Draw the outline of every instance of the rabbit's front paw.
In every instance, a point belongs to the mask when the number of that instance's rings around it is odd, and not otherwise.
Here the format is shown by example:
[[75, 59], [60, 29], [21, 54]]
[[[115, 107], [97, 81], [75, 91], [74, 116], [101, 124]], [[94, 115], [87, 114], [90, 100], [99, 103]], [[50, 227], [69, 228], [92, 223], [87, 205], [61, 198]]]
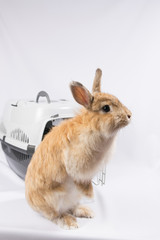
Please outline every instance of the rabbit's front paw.
[[94, 215], [93, 211], [89, 208], [85, 206], [78, 206], [77, 208], [73, 210], [73, 215], [77, 217], [86, 218], [93, 218], [94, 216]]
[[70, 229], [77, 229], [78, 227], [77, 221], [75, 217], [69, 214], [64, 214], [66, 215], [63, 215], [59, 218], [58, 218], [56, 223], [62, 228], [67, 229], [67, 230]]

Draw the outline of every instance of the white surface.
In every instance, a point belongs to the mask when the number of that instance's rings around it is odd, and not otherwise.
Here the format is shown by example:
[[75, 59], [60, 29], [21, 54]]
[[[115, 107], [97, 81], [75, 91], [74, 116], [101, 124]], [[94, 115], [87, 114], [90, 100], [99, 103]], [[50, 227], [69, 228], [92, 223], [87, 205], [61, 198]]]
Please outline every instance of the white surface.
[[103, 187], [95, 187], [95, 197], [94, 201], [83, 201], [95, 211], [95, 219], [80, 219], [78, 220], [80, 228], [77, 230], [63, 230], [61, 229], [51, 222], [45, 219], [33, 211], [28, 205], [25, 199], [24, 192], [24, 182], [10, 170], [5, 161], [0, 161], [0, 234], [0, 239], [6, 240], [13, 239], [47, 239], [127, 239], [145, 239], [143, 240], [151, 239], [160, 240], [160, 230], [159, 226], [160, 218], [160, 209], [159, 205], [160, 199], [160, 179], [159, 172], [153, 171], [147, 168], [142, 167], [128, 166], [127, 161], [123, 161], [123, 165], [115, 164], [111, 161], [107, 168], [107, 184]]
[[94, 205], [97, 217], [93, 220], [80, 220], [82, 227], [76, 231], [68, 232], [57, 229], [54, 225], [33, 212], [24, 201], [24, 183], [19, 179], [1, 162], [0, 171], [0, 230], [0, 239], [5, 239], [2, 233], [9, 239], [19, 239], [31, 237], [36, 239], [65, 238], [79, 238], [93, 236], [98, 239], [100, 235], [105, 238], [154, 239], [160, 239], [159, 225], [160, 219], [160, 191], [159, 187], [160, 169], [160, 113], [159, 108], [160, 96], [159, 92], [160, 86], [160, 73], [159, 69], [160, 61], [160, 2], [155, 0], [123, 1], [109, 0], [36, 0], [32, 1], [10, 0], [0, 0], [0, 81], [1, 85], [0, 102], [0, 114], [2, 115], [4, 106], [9, 99], [35, 99], [37, 93], [41, 90], [47, 91], [52, 99], [67, 98], [72, 98], [68, 85], [72, 80], [81, 82], [90, 90], [96, 68], [99, 67], [103, 69], [102, 90], [116, 95], [133, 113], [132, 124], [125, 129], [120, 134], [115, 157], [107, 168], [107, 186], [96, 190], [96, 197]]

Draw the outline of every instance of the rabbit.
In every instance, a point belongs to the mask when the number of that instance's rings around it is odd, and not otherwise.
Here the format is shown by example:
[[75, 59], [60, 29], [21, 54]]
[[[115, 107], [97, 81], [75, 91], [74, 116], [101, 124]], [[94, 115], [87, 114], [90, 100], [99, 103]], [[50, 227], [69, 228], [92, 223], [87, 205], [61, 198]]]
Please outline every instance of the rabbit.
[[27, 201], [32, 208], [43, 216], [57, 224], [64, 229], [73, 229], [78, 228], [77, 217], [93, 218], [94, 214], [90, 208], [80, 205], [80, 201], [83, 196], [93, 198], [93, 192], [92, 179], [101, 168], [105, 161], [108, 161], [114, 144], [115, 138], [119, 129], [128, 125], [131, 119], [131, 113], [117, 98], [112, 95], [101, 92], [101, 81], [102, 71], [98, 68], [96, 71], [91, 94], [81, 83], [74, 81], [69, 85], [73, 96], [76, 101], [83, 106], [79, 113], [71, 119], [65, 120], [57, 126], [52, 128], [42, 141], [35, 151], [28, 167], [25, 179], [25, 193]]

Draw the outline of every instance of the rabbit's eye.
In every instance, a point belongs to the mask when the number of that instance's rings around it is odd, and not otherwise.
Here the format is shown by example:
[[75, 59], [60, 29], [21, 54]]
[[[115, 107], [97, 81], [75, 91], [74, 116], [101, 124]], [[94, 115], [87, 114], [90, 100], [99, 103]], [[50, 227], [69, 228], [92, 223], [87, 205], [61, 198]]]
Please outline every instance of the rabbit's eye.
[[108, 105], [106, 105], [102, 107], [102, 110], [105, 112], [109, 112], [110, 110], [110, 106]]

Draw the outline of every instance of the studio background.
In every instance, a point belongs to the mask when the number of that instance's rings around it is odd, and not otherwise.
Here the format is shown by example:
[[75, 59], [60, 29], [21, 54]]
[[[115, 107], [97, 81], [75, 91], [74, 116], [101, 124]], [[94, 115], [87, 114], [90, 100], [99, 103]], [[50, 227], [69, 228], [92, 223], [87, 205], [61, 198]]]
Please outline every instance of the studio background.
[[43, 90], [47, 91], [52, 99], [56, 99], [63, 98], [72, 99], [69, 87], [69, 83], [73, 80], [82, 82], [90, 91], [95, 71], [98, 66], [103, 70], [102, 86], [102, 90], [116, 95], [133, 113], [132, 123], [130, 127], [124, 130], [124, 134], [121, 138], [120, 148], [123, 154], [127, 154], [128, 160], [134, 159], [138, 165], [141, 161], [146, 164], [160, 164], [159, 158], [160, 154], [158, 147], [160, 140], [160, 129], [159, 124], [160, 120], [159, 107], [158, 103], [160, 99], [159, 89], [160, 73], [159, 69], [160, 61], [160, 5], [159, 1], [95, 1], [73, 1], [69, 0], [45, 1], [17, 1], [0, 0], [0, 74], [1, 88], [0, 115], [2, 115], [5, 104], [9, 99], [35, 99], [38, 91]]
[[0, 0], [0, 116], [2, 116], [6, 102], [10, 99], [36, 99], [37, 93], [41, 90], [47, 91], [51, 99], [73, 99], [69, 88], [69, 84], [72, 80], [82, 82], [90, 91], [91, 89], [96, 68], [101, 68], [103, 73], [102, 78], [102, 91], [110, 93], [118, 97], [132, 112], [132, 120], [131, 124], [120, 132], [118, 139], [116, 153], [112, 161], [113, 165], [127, 165], [150, 169], [160, 175], [160, 113], [159, 109], [160, 95], [160, 2], [155, 0], [126, 1], [110, 0], [29, 0]]

